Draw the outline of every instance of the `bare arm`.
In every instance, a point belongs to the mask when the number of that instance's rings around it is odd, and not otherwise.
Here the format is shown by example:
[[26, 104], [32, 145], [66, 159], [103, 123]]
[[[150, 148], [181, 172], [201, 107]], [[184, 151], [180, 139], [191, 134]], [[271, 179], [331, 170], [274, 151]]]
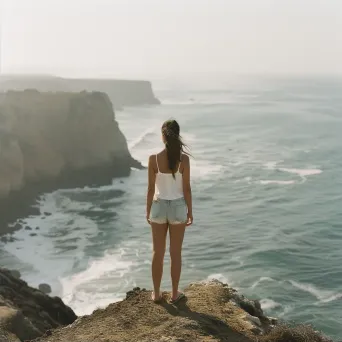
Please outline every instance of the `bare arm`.
[[155, 191], [155, 187], [156, 173], [154, 169], [154, 164], [155, 156], [151, 156], [149, 157], [148, 168], [148, 185], [146, 203], [146, 217], [149, 222], [149, 218], [153, 199]]
[[184, 197], [188, 210], [188, 225], [192, 224], [193, 219], [192, 208], [192, 194], [190, 180], [190, 160], [188, 156], [184, 154], [183, 159], [183, 191]]

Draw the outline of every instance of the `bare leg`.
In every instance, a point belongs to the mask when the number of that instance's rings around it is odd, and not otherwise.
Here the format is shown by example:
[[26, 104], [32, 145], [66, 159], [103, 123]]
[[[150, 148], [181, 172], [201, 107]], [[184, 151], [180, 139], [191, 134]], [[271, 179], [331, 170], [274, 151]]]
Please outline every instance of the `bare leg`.
[[170, 233], [170, 245], [171, 267], [172, 293], [172, 300], [176, 299], [178, 296], [178, 289], [181, 272], [182, 264], [182, 247], [184, 236], [186, 225], [184, 224], [169, 225]]
[[159, 299], [160, 295], [160, 286], [163, 272], [164, 254], [165, 256], [166, 240], [168, 225], [166, 224], [160, 224], [152, 223], [151, 225], [152, 229], [153, 245], [152, 271], [152, 275], [154, 290], [154, 300]]

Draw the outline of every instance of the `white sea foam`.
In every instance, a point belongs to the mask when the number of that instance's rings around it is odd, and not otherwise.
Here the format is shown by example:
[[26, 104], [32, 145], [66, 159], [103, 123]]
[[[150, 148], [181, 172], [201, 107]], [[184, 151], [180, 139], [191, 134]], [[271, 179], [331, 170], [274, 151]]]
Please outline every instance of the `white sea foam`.
[[62, 297], [65, 303], [75, 309], [76, 313], [80, 315], [89, 314], [95, 309], [99, 307], [103, 307], [113, 302], [123, 299], [125, 293], [125, 289], [129, 284], [134, 287], [134, 280], [127, 275], [135, 263], [131, 260], [125, 260], [122, 256], [122, 249], [113, 253], [108, 252], [101, 258], [90, 262], [86, 270], [75, 274], [69, 277], [61, 278], [60, 281], [62, 285]]
[[239, 179], [234, 182], [235, 183], [248, 182], [246, 183], [251, 184], [252, 179], [253, 178], [249, 176], [247, 177], [242, 178], [244, 179]]
[[[295, 175], [299, 176], [302, 180], [302, 183], [306, 181], [307, 177], [321, 174], [323, 172], [321, 169], [315, 168], [310, 168], [304, 169], [294, 168], [278, 167], [277, 165], [283, 161], [270, 161], [263, 165], [267, 168], [265, 169], [278, 171]], [[287, 185], [295, 184], [297, 182], [294, 180], [262, 180], [261, 179], [260, 184], [266, 185], [270, 184]]]
[[305, 177], [314, 175], [318, 175], [322, 173], [323, 171], [319, 169], [304, 169], [286, 168], [278, 168], [279, 171], [295, 174], [299, 175], [301, 177]]
[[306, 292], [310, 294], [314, 297], [318, 299], [320, 303], [326, 303], [342, 298], [342, 293], [337, 293], [333, 291], [329, 290], [325, 290], [319, 289], [313, 285], [311, 284], [302, 283], [290, 280], [289, 282], [296, 288], [304, 292]]
[[273, 184], [280, 185], [290, 185], [295, 184], [295, 181], [293, 180], [287, 180], [289, 181], [281, 180], [262, 180], [261, 179], [260, 184], [265, 185]]
[[266, 310], [271, 310], [283, 306], [280, 303], [276, 302], [275, 301], [271, 299], [265, 298], [260, 301], [261, 306], [263, 310], [268, 311]]
[[221, 174], [224, 170], [223, 166], [218, 164], [214, 164], [209, 161], [203, 160], [192, 160], [191, 163], [191, 175], [194, 180], [197, 179], [201, 179], [214, 176], [216, 177]]
[[277, 167], [277, 165], [281, 163], [283, 161], [271, 161], [264, 164], [264, 165], [266, 169], [273, 170], [277, 170], [283, 172], [300, 175], [298, 176], [303, 177], [322, 174], [320, 173], [324, 172], [321, 169], [313, 168], [304, 169], [294, 168]]
[[156, 126], [152, 126], [147, 129], [139, 136], [135, 139], [131, 141], [128, 145], [129, 149], [131, 150], [138, 147], [142, 143], [147, 139], [150, 137], [152, 140], [156, 134], [157, 128]]
[[328, 303], [342, 298], [342, 293], [338, 293], [334, 294], [331, 296], [320, 301], [322, 303]]
[[284, 318], [284, 317], [295, 309], [296, 308], [290, 305], [286, 305], [282, 307], [284, 308], [283, 311], [276, 315], [280, 318]]
[[210, 274], [207, 278], [206, 280], [208, 281], [213, 280], [217, 280], [222, 282], [223, 283], [231, 285], [232, 284], [228, 279], [228, 278], [223, 275], [224, 274], [218, 273], [216, 274]]
[[261, 283], [266, 282], [274, 282], [275, 280], [269, 277], [260, 277], [259, 280], [254, 283], [251, 287], [253, 289], [260, 285]]
[[277, 167], [275, 166], [280, 162], [275, 161], [272, 161], [268, 162], [264, 165], [266, 168], [267, 169], [273, 170]]

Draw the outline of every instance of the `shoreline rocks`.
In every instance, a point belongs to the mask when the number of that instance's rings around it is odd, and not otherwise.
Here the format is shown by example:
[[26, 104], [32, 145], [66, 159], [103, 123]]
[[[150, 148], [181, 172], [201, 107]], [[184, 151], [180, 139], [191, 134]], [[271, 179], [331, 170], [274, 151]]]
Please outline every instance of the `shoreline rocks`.
[[30, 287], [24, 281], [13, 276], [17, 272], [0, 268], [0, 341], [6, 341], [5, 337], [10, 341], [15, 341], [14, 336], [21, 341], [28, 341], [39, 337], [46, 333], [46, 331], [73, 323], [77, 318], [76, 314], [67, 306], [62, 301], [59, 297], [50, 297], [38, 290]]
[[39, 284], [38, 289], [42, 292], [46, 294], [50, 294], [52, 291], [51, 286], [48, 284], [42, 283], [44, 284]]

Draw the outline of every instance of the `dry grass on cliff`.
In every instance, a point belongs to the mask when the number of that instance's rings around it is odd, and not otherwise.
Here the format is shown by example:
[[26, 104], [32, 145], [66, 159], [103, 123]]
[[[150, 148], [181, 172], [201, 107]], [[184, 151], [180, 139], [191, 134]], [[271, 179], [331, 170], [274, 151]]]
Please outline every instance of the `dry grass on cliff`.
[[105, 309], [96, 310], [92, 315], [82, 317], [70, 326], [56, 330], [37, 341], [44, 342], [65, 342], [69, 341], [78, 342], [217, 342], [221, 341], [238, 342], [252, 342], [253, 340], [245, 335], [250, 335], [249, 326], [240, 318], [246, 313], [229, 302], [231, 292], [228, 288], [220, 286], [191, 286], [185, 291], [187, 298], [174, 305], [169, 303], [169, 293], [165, 293], [161, 304], [152, 303], [150, 291], [140, 291], [132, 292], [127, 299], [110, 305]]
[[295, 327], [289, 327], [285, 325], [280, 325], [274, 329], [271, 333], [264, 337], [259, 340], [259, 342], [328, 342], [328, 340], [318, 333], [314, 331], [312, 327], [304, 325], [299, 325]]
[[175, 305], [169, 303], [169, 293], [164, 293], [163, 298], [160, 304], [153, 303], [151, 299], [151, 292], [144, 290], [136, 290], [128, 292], [126, 300], [109, 305], [106, 309], [96, 310], [92, 315], [81, 317], [68, 327], [58, 329], [37, 340], [37, 342], [153, 342], [328, 342], [308, 327], [300, 326], [293, 328], [280, 326], [266, 336], [256, 335], [254, 327], [246, 317], [250, 316], [232, 301], [235, 292], [227, 286], [217, 283], [209, 284], [192, 284], [185, 290], [186, 298]]

